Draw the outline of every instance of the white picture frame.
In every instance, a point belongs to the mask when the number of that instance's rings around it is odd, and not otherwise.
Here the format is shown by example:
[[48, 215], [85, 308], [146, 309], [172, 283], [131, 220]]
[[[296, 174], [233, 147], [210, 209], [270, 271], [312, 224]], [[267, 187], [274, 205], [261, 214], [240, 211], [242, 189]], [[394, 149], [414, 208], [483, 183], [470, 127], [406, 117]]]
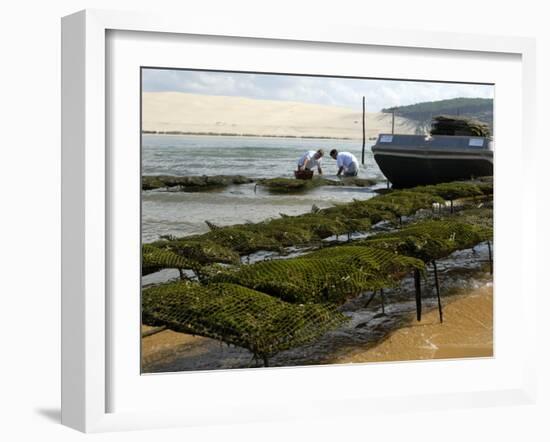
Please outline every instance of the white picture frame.
[[[535, 45], [532, 39], [413, 31], [394, 32], [369, 28], [311, 25], [296, 28], [238, 23], [221, 23], [137, 13], [86, 10], [63, 18], [62, 25], [62, 353], [62, 423], [84, 432], [194, 425], [225, 422], [243, 422], [331, 415], [363, 415], [382, 410], [390, 412], [413, 408], [426, 409], [533, 403], [536, 389], [533, 349], [528, 342], [520, 360], [525, 370], [520, 381], [487, 390], [481, 388], [454, 394], [431, 392], [425, 395], [379, 396], [375, 401], [365, 396], [317, 398], [311, 401], [311, 408], [273, 406], [261, 408], [250, 402], [250, 395], [234, 408], [234, 413], [209, 413], [199, 407], [193, 415], [177, 409], [109, 412], [109, 393], [113, 386], [108, 372], [112, 357], [108, 337], [111, 315], [108, 298], [108, 278], [110, 230], [109, 159], [107, 142], [106, 121], [109, 117], [106, 71], [107, 55], [106, 34], [113, 31], [160, 33], [164, 35], [192, 35], [274, 40], [272, 41], [321, 43], [385, 48], [424, 49], [444, 51], [464, 51], [476, 54], [509, 54], [521, 57], [521, 94], [522, 108], [521, 153], [524, 169], [528, 169], [534, 159]], [[534, 229], [521, 228], [521, 305], [536, 309], [536, 291], [528, 258], [535, 255], [536, 240]], [[536, 193], [523, 187], [518, 191], [522, 201], [522, 220], [535, 219]], [[526, 334], [534, 337], [536, 325], [523, 318], [522, 326]], [[253, 371], [258, 382], [266, 382], [266, 371]], [[244, 376], [242, 372], [225, 376]], [[495, 262], [499, 253], [496, 241]]]

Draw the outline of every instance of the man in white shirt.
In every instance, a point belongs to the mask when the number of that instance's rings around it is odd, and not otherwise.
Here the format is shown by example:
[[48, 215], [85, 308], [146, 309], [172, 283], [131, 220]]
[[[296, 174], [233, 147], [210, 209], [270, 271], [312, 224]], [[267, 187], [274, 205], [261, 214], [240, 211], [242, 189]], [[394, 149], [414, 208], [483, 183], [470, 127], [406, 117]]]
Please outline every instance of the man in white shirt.
[[317, 168], [319, 174], [322, 175], [321, 160], [324, 154], [324, 150], [320, 149], [316, 151], [311, 150], [306, 152], [302, 155], [298, 161], [298, 171], [309, 170], [307, 171]]
[[337, 161], [337, 165], [338, 169], [337, 176], [341, 176], [342, 174], [345, 176], [357, 176], [359, 168], [359, 164], [357, 158], [352, 154], [348, 152], [339, 152], [335, 149], [330, 151], [330, 156]]

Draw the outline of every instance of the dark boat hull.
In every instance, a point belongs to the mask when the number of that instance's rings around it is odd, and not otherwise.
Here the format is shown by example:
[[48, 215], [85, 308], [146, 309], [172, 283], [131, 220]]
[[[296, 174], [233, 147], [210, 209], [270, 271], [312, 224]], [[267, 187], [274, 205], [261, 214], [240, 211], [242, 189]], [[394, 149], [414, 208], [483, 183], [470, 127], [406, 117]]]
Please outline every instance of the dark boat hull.
[[413, 187], [419, 185], [436, 184], [438, 183], [483, 176], [489, 176], [493, 175], [493, 161], [486, 158], [467, 159], [453, 158], [439, 158], [431, 156], [397, 156], [380, 153], [373, 155], [382, 172], [395, 188]]
[[428, 137], [421, 135], [405, 135], [381, 134], [377, 142], [372, 148], [375, 160], [382, 172], [394, 187], [410, 187], [493, 175], [493, 158], [492, 143], [488, 138], [463, 136], [438, 136]]

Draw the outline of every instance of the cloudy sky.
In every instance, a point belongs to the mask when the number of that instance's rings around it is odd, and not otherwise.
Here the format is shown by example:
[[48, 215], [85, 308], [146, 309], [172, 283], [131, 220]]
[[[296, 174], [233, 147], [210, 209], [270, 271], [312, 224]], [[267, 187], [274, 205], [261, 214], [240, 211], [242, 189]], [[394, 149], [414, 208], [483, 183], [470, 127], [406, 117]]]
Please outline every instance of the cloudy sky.
[[390, 80], [354, 79], [275, 75], [153, 69], [143, 69], [143, 90], [147, 92], [164, 91], [175, 91], [209, 95], [238, 96], [259, 99], [282, 100], [360, 108], [362, 96], [366, 97], [368, 111], [375, 111], [392, 106], [413, 104], [420, 102], [462, 97], [470, 97], [493, 98], [493, 86], [481, 85]]

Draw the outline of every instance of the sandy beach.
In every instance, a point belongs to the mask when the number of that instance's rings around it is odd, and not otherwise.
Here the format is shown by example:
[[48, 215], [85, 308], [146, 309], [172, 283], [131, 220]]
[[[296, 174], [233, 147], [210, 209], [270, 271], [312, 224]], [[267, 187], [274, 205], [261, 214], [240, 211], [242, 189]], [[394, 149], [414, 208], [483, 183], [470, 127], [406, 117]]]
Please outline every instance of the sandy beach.
[[[239, 97], [215, 96], [175, 92], [144, 92], [142, 98], [142, 130], [150, 132], [176, 132], [210, 134], [250, 135], [261, 136], [323, 137], [361, 139], [362, 135], [362, 113], [360, 105], [357, 109], [335, 106], [311, 104], [297, 102], [253, 99]], [[369, 112], [367, 107], [366, 122], [366, 137], [375, 137], [384, 132], [391, 132], [392, 114]], [[394, 129], [399, 133], [414, 133], [416, 126], [415, 122], [396, 116]]]
[[[446, 298], [444, 302], [444, 323], [440, 323], [437, 309], [429, 311], [424, 314], [421, 322], [417, 322], [412, 313], [405, 321], [406, 325], [392, 332], [377, 343], [366, 348], [353, 350], [330, 361], [337, 364], [433, 359], [442, 359], [476, 357], [491, 357], [493, 353], [493, 293], [491, 285], [485, 285], [480, 288]], [[166, 330], [142, 339], [142, 353], [144, 367], [183, 354], [189, 357], [197, 357], [213, 348], [223, 344], [211, 339]], [[144, 326], [143, 331], [152, 329]]]
[[[187, 354], [200, 354], [208, 344], [215, 344], [217, 341], [208, 338], [179, 333], [169, 330], [165, 330], [158, 333], [142, 338], [141, 342], [142, 348], [142, 365], [146, 366], [152, 363], [173, 357], [183, 351]], [[142, 332], [148, 331], [154, 328], [143, 325]]]

